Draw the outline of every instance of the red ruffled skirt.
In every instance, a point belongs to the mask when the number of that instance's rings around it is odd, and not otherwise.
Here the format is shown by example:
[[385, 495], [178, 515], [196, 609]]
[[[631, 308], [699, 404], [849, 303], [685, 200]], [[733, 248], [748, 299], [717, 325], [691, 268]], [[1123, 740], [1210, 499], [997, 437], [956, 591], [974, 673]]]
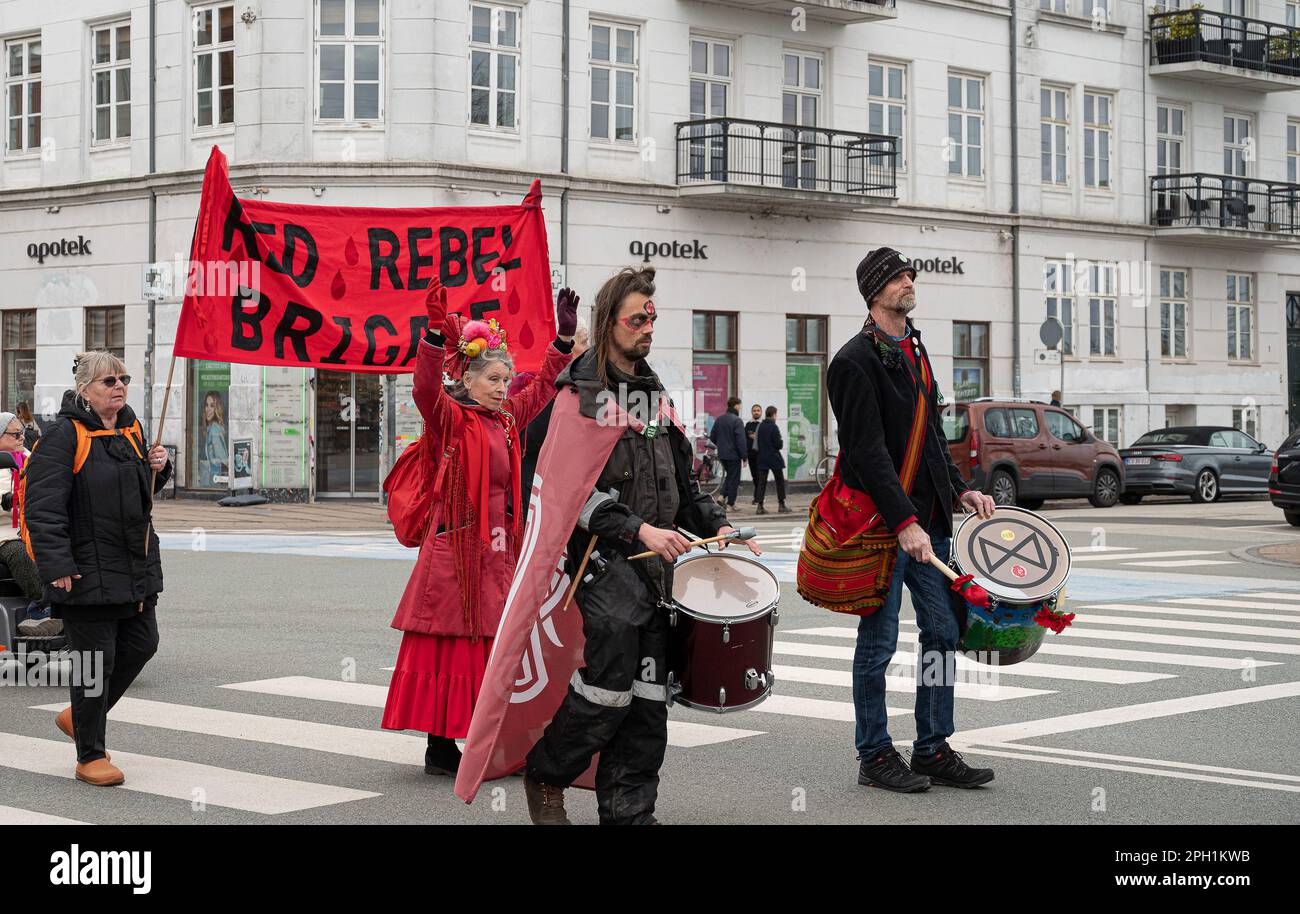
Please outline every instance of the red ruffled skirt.
[[467, 734], [472, 714], [483, 680], [493, 641], [492, 637], [480, 637], [476, 642], [467, 637], [407, 632], [403, 636], [391, 680], [381, 725], [385, 729], [418, 731], [451, 738], [464, 738]]

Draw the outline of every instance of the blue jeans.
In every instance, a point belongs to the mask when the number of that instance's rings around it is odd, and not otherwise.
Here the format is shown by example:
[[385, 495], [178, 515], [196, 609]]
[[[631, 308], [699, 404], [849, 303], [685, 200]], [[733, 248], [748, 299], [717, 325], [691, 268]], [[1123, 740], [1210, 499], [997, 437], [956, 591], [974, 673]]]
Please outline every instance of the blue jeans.
[[[885, 603], [878, 611], [860, 619], [852, 671], [852, 682], [856, 719], [856, 745], [860, 759], [868, 760], [893, 744], [887, 728], [885, 672], [897, 647], [903, 584], [908, 586], [918, 623], [921, 653], [916, 670], [918, 684], [915, 705], [917, 737], [913, 745], [914, 753], [932, 754], [954, 731], [955, 648], [959, 637], [957, 622], [949, 603], [949, 580], [932, 565], [918, 563], [900, 548]], [[933, 553], [942, 561], [949, 559], [950, 537], [931, 531]]]

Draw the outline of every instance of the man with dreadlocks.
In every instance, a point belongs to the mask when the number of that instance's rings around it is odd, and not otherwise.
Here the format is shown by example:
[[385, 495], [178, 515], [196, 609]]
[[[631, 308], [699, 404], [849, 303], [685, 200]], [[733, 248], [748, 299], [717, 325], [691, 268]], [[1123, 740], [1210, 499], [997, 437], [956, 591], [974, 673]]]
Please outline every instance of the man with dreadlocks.
[[[688, 539], [673, 527], [679, 526], [703, 538], [731, 531], [722, 508], [701, 492], [692, 473], [693, 454], [658, 378], [646, 363], [656, 318], [654, 268], [624, 268], [606, 282], [597, 294], [590, 349], [564, 369], [555, 385], [576, 388], [581, 415], [599, 422], [610, 417], [610, 399], [642, 426], [638, 431], [629, 424], [615, 444], [580, 515], [569, 542], [570, 574], [594, 540], [593, 560], [574, 594], [583, 618], [584, 666], [574, 673], [561, 706], [526, 760], [525, 789], [531, 820], [536, 824], [569, 824], [562, 795], [600, 753], [595, 782], [601, 824], [656, 824], [653, 814], [667, 739], [666, 673], [667, 615], [662, 605], [672, 597], [672, 563], [689, 549]], [[650, 549], [658, 556], [630, 562], [627, 557]]]
[[[429, 733], [424, 769], [430, 774], [455, 775], [461, 758], [454, 739], [466, 736], [514, 569], [525, 516], [520, 503], [520, 432], [554, 397], [556, 375], [569, 362], [577, 320], [578, 297], [568, 287], [560, 291], [557, 302], [557, 339], [549, 346], [538, 374], [512, 397], [507, 395], [513, 369], [506, 333], [495, 321], [468, 320], [461, 314], [447, 314], [446, 290], [435, 279], [426, 299], [430, 329], [419, 347], [412, 394], [425, 422], [424, 456], [433, 462], [435, 507], [433, 517], [391, 627], [404, 631], [381, 723], [385, 729], [412, 729]], [[444, 369], [456, 382], [449, 392], [443, 388]]]

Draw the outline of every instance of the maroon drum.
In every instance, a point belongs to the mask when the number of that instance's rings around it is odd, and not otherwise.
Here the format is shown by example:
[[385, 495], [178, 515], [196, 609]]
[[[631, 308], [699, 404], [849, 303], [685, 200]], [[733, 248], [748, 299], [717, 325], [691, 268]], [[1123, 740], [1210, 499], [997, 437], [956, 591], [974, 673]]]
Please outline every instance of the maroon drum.
[[725, 712], [750, 708], [767, 698], [773, 687], [772, 659], [774, 630], [778, 620], [779, 584], [770, 569], [753, 559], [732, 553], [710, 553], [682, 559], [675, 567], [668, 647], [667, 701], [670, 706], [675, 702], [689, 707]]

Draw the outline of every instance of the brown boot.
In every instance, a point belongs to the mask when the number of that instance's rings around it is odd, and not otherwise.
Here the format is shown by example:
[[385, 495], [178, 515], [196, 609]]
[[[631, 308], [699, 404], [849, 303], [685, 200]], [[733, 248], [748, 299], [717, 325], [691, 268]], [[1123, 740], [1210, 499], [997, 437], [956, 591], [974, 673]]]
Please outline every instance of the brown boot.
[[114, 766], [105, 758], [77, 765], [75, 772], [76, 779], [95, 786], [112, 786], [124, 783], [124, 776], [121, 770]]
[[[75, 738], [72, 721], [72, 711], [70, 706], [59, 713], [55, 718], [56, 725], [64, 734], [75, 741]], [[111, 756], [106, 750], [105, 755], [105, 761], [111, 761]]]
[[531, 776], [525, 773], [524, 784], [530, 819], [534, 825], [571, 825], [564, 808], [564, 790], [534, 781]]

